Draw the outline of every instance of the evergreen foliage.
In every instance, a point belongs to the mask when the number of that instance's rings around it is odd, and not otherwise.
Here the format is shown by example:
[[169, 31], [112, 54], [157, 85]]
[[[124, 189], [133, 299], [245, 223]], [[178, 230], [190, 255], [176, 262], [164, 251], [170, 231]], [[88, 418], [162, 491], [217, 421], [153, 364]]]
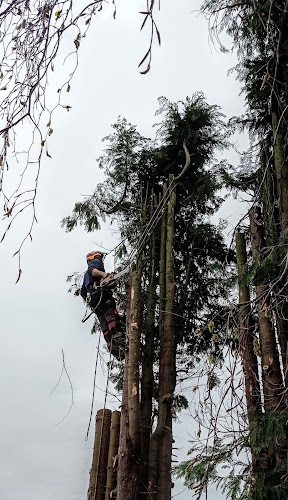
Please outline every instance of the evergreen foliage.
[[[233, 261], [233, 252], [227, 251], [220, 228], [215, 227], [209, 222], [209, 218], [219, 207], [223, 200], [217, 194], [223, 184], [220, 165], [215, 158], [216, 150], [222, 150], [228, 143], [228, 130], [218, 107], [208, 105], [200, 92], [180, 103], [171, 103], [165, 98], [159, 98], [160, 107], [156, 115], [163, 119], [156, 127], [156, 139], [142, 137], [126, 119], [120, 119], [112, 126], [113, 132], [104, 139], [106, 146], [103, 154], [99, 159], [99, 167], [105, 170], [106, 180], [102, 183], [97, 185], [92, 195], [81, 202], [76, 202], [72, 215], [63, 219], [62, 224], [68, 232], [81, 223], [89, 231], [99, 227], [101, 219], [105, 220], [107, 216], [118, 223], [121, 233], [122, 243], [117, 250], [119, 265], [125, 265], [129, 252], [139, 242], [140, 228], [140, 205], [145, 196], [149, 207], [152, 197], [159, 199], [163, 184], [171, 173], [176, 176], [180, 173], [185, 163], [184, 139], [191, 157], [191, 167], [186, 177], [177, 187], [177, 204], [175, 218], [175, 246], [174, 255], [176, 282], [182, 286], [177, 286], [176, 299], [176, 343], [185, 345], [186, 352], [196, 353], [207, 349], [215, 354], [219, 344], [211, 342], [212, 336], [207, 327], [209, 320], [217, 315], [217, 330], [221, 330], [226, 318], [219, 315], [219, 296], [223, 299], [223, 306], [227, 295], [228, 274], [222, 273], [226, 263]], [[146, 256], [144, 260], [144, 274], [149, 272], [149, 240], [143, 250]], [[200, 330], [204, 331], [200, 341], [195, 332]]]
[[[281, 0], [258, 2], [247, 0], [236, 2], [232, 0], [203, 0], [202, 11], [209, 19], [212, 37], [218, 41], [222, 50], [226, 50], [220, 39], [222, 32], [228, 34], [239, 59], [235, 69], [245, 97], [246, 105], [245, 115], [230, 120], [231, 129], [246, 130], [250, 133], [251, 145], [238, 168], [224, 174], [226, 186], [238, 194], [243, 191], [249, 194], [254, 205], [258, 205], [262, 217], [254, 221], [255, 229], [251, 233], [253, 257], [249, 243], [248, 261], [245, 272], [240, 279], [240, 285], [246, 286], [251, 296], [251, 303], [245, 306], [251, 318], [246, 318], [246, 326], [250, 328], [254, 346], [262, 373], [261, 381], [262, 407], [249, 420], [249, 427], [243, 430], [243, 448], [250, 450], [250, 466], [234, 475], [233, 468], [237, 460], [235, 454], [232, 461], [232, 471], [222, 481], [228, 486], [223, 488], [229, 498], [256, 500], [283, 499], [288, 497], [287, 472], [287, 354], [287, 326], [288, 316], [286, 304], [287, 290], [287, 209], [288, 205], [287, 186], [287, 68], [288, 56], [287, 1]], [[267, 405], [273, 404], [272, 400], [267, 401], [268, 378], [271, 374], [268, 365], [263, 364], [263, 357], [277, 341], [280, 351], [267, 358], [272, 363], [282, 361], [283, 365], [275, 392], [275, 397], [281, 396], [279, 404], [274, 404], [274, 411], [267, 410]], [[214, 455], [218, 445], [214, 445], [207, 460], [205, 480], [217, 483]], [[189, 481], [192, 477], [191, 488], [198, 472], [193, 470], [193, 463], [188, 461], [178, 472]], [[220, 449], [225, 455], [227, 442], [221, 441]], [[285, 380], [285, 387], [282, 386], [282, 376]], [[242, 226], [247, 236], [250, 232]], [[247, 356], [247, 347], [242, 356]], [[229, 463], [229, 454], [225, 459]]]

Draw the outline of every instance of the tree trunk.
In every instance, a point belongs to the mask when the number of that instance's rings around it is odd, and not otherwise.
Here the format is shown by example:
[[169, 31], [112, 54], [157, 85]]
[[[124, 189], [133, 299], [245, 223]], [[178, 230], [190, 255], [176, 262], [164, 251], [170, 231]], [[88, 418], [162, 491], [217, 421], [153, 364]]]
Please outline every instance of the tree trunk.
[[[283, 82], [284, 68], [287, 63], [288, 18], [288, 0], [286, 0], [279, 29], [279, 34], [278, 43], [276, 51], [276, 64], [271, 95], [271, 121], [273, 136], [273, 154], [277, 192], [274, 203], [277, 203], [279, 207], [279, 217], [281, 230], [280, 235], [282, 246], [276, 247], [279, 254], [279, 270], [281, 261], [286, 255], [286, 247], [282, 245], [288, 242], [288, 170], [286, 141], [285, 137], [286, 131], [286, 126], [284, 118], [284, 112], [280, 108], [279, 97], [284, 89]], [[288, 332], [288, 309], [286, 301], [286, 297], [288, 292], [286, 285], [287, 279], [287, 269], [278, 287], [274, 289], [275, 293], [277, 310], [277, 323], [279, 340], [283, 362], [285, 377], [287, 380], [287, 354]], [[279, 296], [279, 292], [282, 288], [282, 297]]]
[[141, 296], [141, 264], [138, 264], [136, 270], [132, 272], [131, 295], [130, 317], [129, 340], [129, 352], [128, 375], [128, 397], [129, 419], [129, 432], [133, 448], [136, 455], [138, 455], [140, 450], [141, 429], [139, 387], [139, 372], [140, 354], [141, 314], [141, 306], [140, 302]]
[[120, 425], [120, 416], [122, 414], [118, 411], [112, 411], [112, 417], [110, 435], [110, 439], [108, 455], [107, 478], [105, 500], [110, 500], [110, 494], [116, 487], [117, 477], [117, 473], [115, 468], [115, 464], [117, 460], [118, 452], [119, 441]]
[[[163, 207], [163, 212], [161, 222], [161, 232], [160, 255], [160, 259], [159, 284], [160, 289], [159, 302], [159, 336], [161, 330], [163, 327], [163, 312], [165, 308], [166, 284], [166, 247], [167, 225], [167, 209]], [[167, 191], [167, 186], [166, 182], [163, 186], [163, 195], [164, 197]], [[161, 203], [161, 197], [158, 202]]]
[[[158, 460], [159, 446], [159, 441], [164, 431], [166, 423], [166, 415], [164, 411], [162, 411], [162, 421], [159, 417], [159, 413], [158, 412], [157, 426], [150, 439], [149, 459], [148, 478], [148, 491], [149, 499], [156, 499], [157, 489]], [[159, 339], [163, 338], [165, 301], [166, 295], [166, 248], [167, 226], [167, 211], [164, 204], [161, 222], [160, 256], [159, 271], [159, 285], [160, 289], [159, 296]], [[163, 197], [167, 190], [167, 185], [164, 183], [163, 190]], [[167, 407], [163, 399], [164, 409]], [[158, 406], [162, 404], [159, 399]], [[159, 199], [159, 204], [161, 201], [161, 196]], [[171, 402], [167, 403], [171, 405]]]
[[279, 122], [279, 117], [278, 113], [275, 109], [271, 114], [272, 118], [272, 126], [274, 138], [274, 161], [278, 192], [279, 200], [280, 221], [281, 225], [281, 230], [286, 232], [288, 229], [288, 166], [285, 160], [284, 149], [284, 144], [281, 124]]
[[250, 293], [249, 288], [245, 280], [245, 274], [247, 262], [246, 241], [243, 233], [237, 231], [236, 236], [236, 249], [239, 291], [239, 326], [240, 330], [239, 341], [239, 347], [243, 368], [245, 384], [245, 390], [249, 423], [251, 424], [256, 413], [261, 410], [261, 399], [259, 378], [257, 357], [254, 351], [254, 342], [256, 338], [253, 332], [253, 326], [251, 320], [251, 314]]
[[[287, 170], [288, 164], [284, 166], [283, 139], [281, 130], [277, 132], [278, 122], [277, 111], [272, 112], [272, 121], [274, 133], [274, 170], [267, 163], [270, 159], [270, 155], [265, 151], [267, 146], [262, 146], [261, 165], [262, 163], [261, 174], [264, 180], [262, 197], [263, 201], [263, 212], [265, 215], [265, 225], [267, 237], [267, 243], [271, 250], [270, 259], [273, 260], [274, 268], [281, 270], [281, 262], [285, 254], [283, 248], [279, 247], [279, 238], [280, 234], [286, 231], [285, 213], [288, 208], [288, 199], [286, 199], [288, 186], [288, 178], [283, 183], [282, 174], [282, 165]], [[288, 305], [285, 299], [283, 301], [283, 292], [279, 294], [286, 281], [286, 277], [274, 287], [276, 307], [276, 316], [277, 328], [282, 360], [284, 368], [284, 373], [286, 374], [287, 359], [288, 323]]]
[[[282, 15], [281, 16], [281, 23], [279, 29], [279, 33], [278, 44], [276, 50], [275, 70], [271, 95], [271, 117], [274, 145], [274, 164], [277, 183], [279, 202], [279, 206], [281, 229], [286, 232], [288, 228], [288, 166], [285, 156], [283, 131], [285, 124], [281, 111], [279, 113], [279, 97], [281, 93], [281, 86], [283, 83], [284, 68], [287, 63], [288, 20], [288, 0], [286, 0]], [[280, 121], [280, 113], [281, 115], [281, 121]]]
[[117, 500], [133, 500], [135, 493], [135, 462], [132, 445], [129, 433], [129, 421], [128, 398], [128, 368], [129, 354], [126, 354], [124, 372], [122, 398], [120, 428], [119, 451], [119, 461], [117, 473]]
[[[280, 269], [284, 254], [281, 248], [278, 244], [281, 230], [279, 216], [279, 207], [277, 202], [280, 185], [277, 186], [275, 171], [271, 163], [271, 156], [269, 152], [269, 146], [267, 142], [263, 140], [261, 152], [261, 176], [260, 181], [263, 184], [261, 197], [263, 205], [264, 222], [265, 228], [267, 245], [270, 247], [270, 259], [275, 269]], [[284, 294], [282, 290], [285, 281], [277, 284], [274, 288], [274, 297], [276, 305], [275, 312], [278, 336], [285, 376], [287, 378], [286, 370], [287, 362], [287, 342], [288, 338], [287, 334], [288, 326], [288, 303], [280, 296]]]
[[[142, 498], [147, 498], [148, 486], [148, 478], [149, 456], [150, 443], [152, 420], [152, 405], [154, 385], [154, 375], [153, 371], [154, 349], [155, 323], [156, 293], [156, 249], [155, 232], [153, 232], [150, 239], [150, 246], [148, 270], [148, 275], [149, 283], [147, 295], [145, 330], [144, 334], [145, 338], [145, 343], [143, 351], [142, 368], [141, 399], [141, 451], [140, 492]], [[151, 215], [153, 215], [153, 206], [152, 204]]]
[[92, 465], [90, 473], [90, 480], [87, 498], [89, 500], [105, 500], [105, 494], [107, 471], [108, 450], [109, 446], [111, 417], [111, 410], [105, 409], [107, 410], [98, 410], [96, 417], [95, 436], [93, 456]]
[[128, 299], [127, 310], [127, 327], [128, 353], [126, 352], [124, 372], [122, 402], [119, 455], [119, 463], [117, 479], [117, 500], [137, 500], [138, 494], [141, 433], [140, 420], [139, 379], [140, 339], [140, 332], [141, 308], [140, 303], [141, 279], [142, 265], [138, 263], [137, 268], [132, 271], [130, 291], [127, 295]]
[[[127, 295], [127, 331], [128, 353], [126, 351], [124, 374], [122, 404], [123, 419], [121, 418], [119, 464], [117, 479], [117, 500], [138, 500], [139, 496], [139, 482], [141, 451], [141, 419], [139, 385], [140, 347], [142, 307], [141, 294], [142, 261], [141, 254], [143, 250], [143, 243], [138, 254], [137, 264], [131, 272], [130, 279], [130, 289]], [[149, 186], [147, 182], [145, 193], [145, 199], [143, 202], [143, 190], [142, 185], [140, 190], [141, 204], [141, 217], [140, 224], [141, 232], [143, 232], [146, 221], [147, 202], [149, 191]]]
[[178, 292], [177, 314], [176, 321], [177, 326], [175, 332], [175, 350], [177, 350], [177, 345], [181, 343], [183, 339], [184, 332], [186, 320], [185, 316], [185, 312], [187, 308], [187, 300], [189, 293], [189, 286], [190, 282], [193, 277], [191, 274], [192, 254], [185, 256], [184, 264], [185, 270], [185, 279], [181, 284], [181, 288]]
[[[281, 404], [281, 392], [283, 392], [283, 383], [276, 340], [274, 327], [269, 316], [269, 289], [266, 282], [261, 281], [255, 286], [256, 292], [256, 298], [259, 321], [259, 334], [261, 354], [262, 376], [264, 399], [264, 404], [265, 410], [277, 410]], [[254, 207], [249, 211], [250, 223], [250, 227], [252, 250], [253, 257], [255, 265], [261, 265], [262, 261], [262, 250], [265, 245], [264, 233], [261, 218], [261, 211], [259, 207]]]
[[174, 336], [174, 307], [175, 285], [173, 253], [174, 233], [174, 225], [176, 198], [175, 185], [173, 181], [173, 176], [169, 176], [170, 196], [167, 209], [167, 228], [166, 251], [166, 300], [164, 316], [164, 324], [163, 333], [160, 337], [160, 357], [159, 380], [159, 403], [158, 418], [160, 422], [166, 418], [164, 431], [160, 439], [159, 444], [157, 492], [157, 500], [169, 500], [171, 496], [172, 441], [172, 406], [175, 384], [175, 359]]
[[[117, 500], [134, 500], [135, 492], [135, 485], [136, 467], [131, 440], [129, 432], [129, 419], [128, 396], [128, 375], [129, 353], [129, 347], [126, 351], [124, 369], [121, 411], [120, 427], [119, 450], [118, 457], [119, 461], [117, 473]], [[131, 316], [130, 314], [131, 306], [131, 276], [127, 294], [126, 326], [127, 337], [127, 341], [129, 344], [129, 336]]]

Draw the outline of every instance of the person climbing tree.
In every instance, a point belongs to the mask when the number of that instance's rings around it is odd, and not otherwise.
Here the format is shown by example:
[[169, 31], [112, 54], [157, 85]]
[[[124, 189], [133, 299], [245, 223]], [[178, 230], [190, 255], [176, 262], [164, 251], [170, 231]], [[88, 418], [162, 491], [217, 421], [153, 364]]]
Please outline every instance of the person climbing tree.
[[92, 310], [97, 315], [108, 349], [114, 357], [120, 361], [125, 357], [124, 349], [125, 345], [125, 335], [122, 330], [120, 318], [116, 307], [116, 303], [110, 287], [103, 281], [111, 275], [105, 271], [103, 260], [104, 254], [98, 250], [87, 253], [86, 257], [88, 268], [84, 275], [83, 283], [80, 292], [81, 296], [89, 305]]

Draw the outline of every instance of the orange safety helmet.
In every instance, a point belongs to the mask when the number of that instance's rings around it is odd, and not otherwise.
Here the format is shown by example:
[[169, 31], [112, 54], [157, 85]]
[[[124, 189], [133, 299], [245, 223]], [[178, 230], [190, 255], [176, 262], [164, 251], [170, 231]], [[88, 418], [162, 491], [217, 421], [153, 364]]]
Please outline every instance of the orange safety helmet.
[[104, 255], [103, 252], [102, 252], [98, 250], [94, 251], [92, 251], [87, 254], [86, 256], [86, 260], [89, 261], [94, 260], [97, 256], [101, 258], [103, 258]]

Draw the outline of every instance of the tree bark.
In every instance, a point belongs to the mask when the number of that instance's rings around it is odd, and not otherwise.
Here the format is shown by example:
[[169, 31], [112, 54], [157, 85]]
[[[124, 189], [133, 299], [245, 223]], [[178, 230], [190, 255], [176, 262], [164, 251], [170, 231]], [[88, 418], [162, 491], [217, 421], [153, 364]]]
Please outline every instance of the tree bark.
[[281, 228], [282, 232], [287, 231], [288, 229], [288, 165], [286, 160], [285, 162], [284, 147], [284, 143], [282, 131], [282, 126], [279, 120], [279, 116], [278, 111], [274, 109], [271, 113], [272, 125], [274, 140], [274, 159], [275, 171], [277, 183], [279, 202], [279, 207]]
[[[173, 253], [175, 213], [176, 197], [175, 184], [173, 181], [173, 176], [170, 176], [169, 181], [170, 196], [167, 208], [167, 227], [166, 250], [166, 300], [164, 316], [163, 334], [160, 337], [160, 357], [159, 380], [159, 403], [158, 418], [160, 422], [166, 413], [166, 418], [165, 427], [159, 443], [158, 469], [157, 492], [157, 500], [169, 500], [171, 496], [172, 440], [172, 404], [175, 386], [175, 357], [174, 334], [174, 309], [175, 283]], [[171, 399], [169, 404], [169, 397]]]
[[256, 340], [251, 319], [251, 308], [249, 287], [245, 281], [245, 274], [247, 262], [246, 240], [243, 233], [237, 231], [236, 236], [236, 251], [239, 292], [239, 327], [240, 331], [239, 340], [239, 347], [242, 363], [244, 376], [248, 418], [251, 426], [255, 414], [261, 410], [261, 398], [259, 378], [257, 357], [254, 350], [254, 340]]
[[120, 423], [120, 419], [121, 413], [118, 411], [113, 411], [112, 414], [111, 426], [110, 435], [110, 439], [108, 455], [107, 476], [105, 500], [110, 500], [111, 491], [115, 490], [117, 481], [117, 473], [115, 468], [115, 464], [117, 460], [118, 451], [119, 443]]
[[119, 448], [119, 461], [117, 473], [117, 500], [133, 500], [135, 495], [135, 478], [136, 472], [135, 465], [136, 467], [133, 451], [133, 449], [129, 433], [129, 421], [128, 398], [128, 368], [129, 354], [126, 354], [124, 371], [123, 386], [121, 412]]
[[[287, 161], [284, 166], [283, 137], [281, 129], [277, 132], [278, 122], [278, 115], [275, 110], [272, 114], [272, 122], [274, 133], [274, 171], [270, 173], [270, 167], [267, 163], [267, 154], [265, 155], [266, 159], [265, 163], [262, 168], [264, 177], [263, 196], [262, 194], [265, 217], [265, 227], [267, 227], [267, 243], [271, 248], [271, 256], [274, 256], [274, 267], [281, 269], [280, 265], [285, 253], [279, 244], [279, 236], [287, 229], [285, 220], [288, 216], [288, 178], [285, 180], [282, 175], [282, 171], [287, 178]], [[287, 346], [288, 336], [287, 332], [288, 328], [288, 309], [287, 302], [280, 295], [280, 291], [286, 283], [286, 275], [283, 280], [274, 288], [276, 305], [276, 314], [277, 328], [282, 360], [284, 368], [285, 378], [287, 378]], [[277, 218], [275, 213], [277, 211]]]
[[[121, 408], [120, 431], [118, 461], [119, 459], [117, 474], [117, 500], [134, 500], [135, 492], [135, 485], [136, 467], [131, 440], [129, 432], [129, 419], [128, 396], [128, 375], [129, 353], [129, 348], [126, 350], [123, 380], [122, 401]], [[129, 337], [131, 314], [130, 316], [131, 302], [131, 275], [127, 295], [126, 322], [127, 341], [129, 344]]]
[[117, 478], [117, 500], [138, 500], [138, 495], [141, 435], [140, 418], [139, 383], [140, 338], [140, 334], [141, 306], [140, 301], [142, 265], [139, 261], [137, 267], [132, 272], [130, 289], [127, 295], [128, 299], [127, 310], [127, 330], [128, 352], [126, 352], [123, 383], [122, 406], [120, 431], [119, 464]]
[[275, 70], [271, 95], [271, 119], [274, 143], [274, 162], [277, 184], [279, 200], [279, 206], [281, 229], [286, 232], [288, 228], [288, 167], [284, 151], [283, 124], [283, 116], [281, 115], [282, 122], [280, 122], [279, 102], [280, 102], [281, 87], [283, 80], [283, 70], [286, 63], [287, 65], [287, 51], [288, 29], [288, 0], [286, 0], [281, 19], [281, 23], [279, 27], [279, 33], [278, 42], [276, 50], [275, 66]]
[[[159, 285], [160, 289], [159, 302], [159, 336], [160, 334], [160, 330], [163, 329], [163, 312], [165, 308], [166, 284], [166, 247], [167, 225], [167, 212], [166, 208], [163, 208], [163, 212], [161, 222], [161, 235], [160, 254], [160, 258]], [[167, 186], [166, 182], [163, 186], [163, 196], [165, 196], [167, 190]], [[161, 199], [158, 201], [161, 202]]]
[[[148, 478], [149, 458], [150, 442], [152, 423], [152, 408], [154, 385], [154, 375], [153, 371], [154, 349], [155, 323], [156, 293], [156, 243], [155, 238], [156, 236], [155, 231], [151, 235], [150, 244], [148, 271], [148, 277], [149, 283], [147, 295], [145, 329], [144, 334], [145, 338], [145, 342], [143, 350], [142, 367], [141, 396], [141, 460], [140, 483], [140, 497], [146, 500], [148, 489]], [[153, 199], [151, 205], [151, 218], [154, 212], [153, 205]]]
[[108, 450], [109, 446], [111, 417], [111, 410], [101, 410], [103, 409], [97, 411], [95, 426], [95, 436], [93, 456], [92, 465], [90, 473], [90, 479], [87, 497], [88, 500], [105, 500], [105, 494], [107, 471]]
[[129, 420], [129, 432], [135, 455], [135, 457], [139, 455], [140, 450], [141, 428], [140, 408], [139, 385], [140, 344], [141, 326], [141, 263], [138, 263], [137, 268], [132, 272], [131, 291], [130, 319], [129, 332], [129, 351], [128, 374], [128, 398]]
[[[287, 247], [282, 245], [288, 241], [288, 171], [286, 135], [286, 126], [284, 116], [286, 109], [282, 110], [280, 106], [281, 98], [285, 98], [287, 105], [287, 92], [285, 92], [285, 87], [284, 68], [287, 63], [288, 20], [288, 0], [286, 0], [279, 28], [279, 34], [275, 60], [275, 71], [273, 77], [273, 83], [271, 95], [271, 121], [273, 136], [273, 154], [277, 193], [276, 199], [279, 206], [279, 217], [281, 229], [280, 235], [282, 246], [278, 246], [279, 260], [279, 264], [285, 256]], [[288, 293], [286, 285], [287, 279], [287, 270], [279, 286], [275, 290], [277, 310], [277, 325], [286, 382], [288, 377], [287, 372], [287, 356], [288, 334], [288, 309], [285, 297]], [[279, 291], [284, 288], [281, 299], [279, 296]]]
[[[281, 392], [283, 392], [283, 382], [278, 353], [274, 327], [269, 316], [269, 289], [266, 282], [260, 282], [255, 286], [256, 292], [256, 297], [259, 321], [259, 334], [261, 354], [262, 376], [264, 399], [264, 407], [266, 411], [279, 409], [281, 402]], [[254, 207], [249, 211], [250, 223], [250, 227], [252, 250], [254, 264], [261, 265], [262, 261], [262, 255], [261, 251], [266, 244], [264, 236], [263, 225], [261, 219], [261, 211], [259, 207]]]
[[[263, 184], [262, 193], [263, 213], [265, 217], [264, 221], [267, 245], [270, 249], [270, 258], [273, 263], [275, 269], [280, 269], [282, 260], [285, 254], [279, 245], [279, 237], [281, 232], [281, 228], [279, 216], [279, 207], [277, 202], [278, 196], [278, 192], [281, 186], [277, 185], [275, 170], [270, 162], [271, 158], [267, 141], [263, 142], [261, 152], [261, 180]], [[288, 295], [283, 289], [286, 279], [283, 280], [274, 286], [274, 297], [276, 305], [275, 310], [275, 317], [277, 325], [277, 330], [281, 353], [282, 360], [286, 382], [288, 377], [287, 367], [288, 313], [288, 303], [283, 299], [283, 295]]]
[[[153, 433], [150, 440], [148, 476], [148, 491], [149, 499], [156, 499], [157, 487], [158, 462], [159, 444], [160, 436], [162, 436], [166, 423], [165, 405], [161, 414], [162, 418], [158, 416], [156, 429]], [[164, 205], [161, 223], [160, 255], [159, 272], [159, 285], [160, 289], [159, 294], [159, 339], [163, 338], [164, 322], [164, 314], [166, 299], [166, 248], [167, 226], [167, 210]], [[167, 191], [167, 185], [164, 183], [163, 190], [163, 197]], [[166, 404], [164, 399], [162, 403], [159, 398], [158, 408], [161, 404]], [[161, 197], [159, 197], [159, 204], [161, 201]]]

